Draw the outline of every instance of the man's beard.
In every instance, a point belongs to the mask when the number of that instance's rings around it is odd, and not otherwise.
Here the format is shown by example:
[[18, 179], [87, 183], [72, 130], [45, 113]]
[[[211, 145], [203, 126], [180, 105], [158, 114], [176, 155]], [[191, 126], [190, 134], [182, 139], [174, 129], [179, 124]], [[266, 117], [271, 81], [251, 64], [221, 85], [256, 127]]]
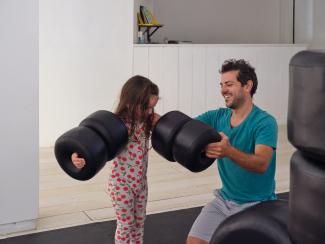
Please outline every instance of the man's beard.
[[226, 104], [227, 107], [231, 109], [236, 109], [240, 107], [244, 102], [244, 97], [240, 95], [234, 98], [232, 103], [229, 105]]

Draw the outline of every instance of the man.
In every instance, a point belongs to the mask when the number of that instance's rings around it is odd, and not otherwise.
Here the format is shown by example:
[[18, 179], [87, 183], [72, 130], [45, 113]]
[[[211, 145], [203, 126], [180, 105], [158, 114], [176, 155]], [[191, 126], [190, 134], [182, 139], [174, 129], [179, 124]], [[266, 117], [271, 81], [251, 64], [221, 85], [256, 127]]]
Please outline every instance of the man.
[[221, 93], [225, 100], [226, 108], [222, 108], [206, 112], [196, 118], [210, 125], [218, 131], [223, 139], [219, 142], [209, 144], [206, 148], [206, 153], [207, 157], [218, 158], [218, 168], [222, 183], [222, 189], [214, 191], [215, 198], [203, 208], [193, 225], [188, 235], [187, 244], [207, 244], [220, 223], [229, 216], [243, 210], [248, 207], [263, 201], [276, 199], [275, 191], [275, 169], [277, 134], [277, 124], [275, 119], [269, 114], [253, 104], [253, 96], [256, 91], [258, 83], [254, 68], [250, 64], [244, 60], [237, 60], [231, 59], [225, 61], [221, 69]]

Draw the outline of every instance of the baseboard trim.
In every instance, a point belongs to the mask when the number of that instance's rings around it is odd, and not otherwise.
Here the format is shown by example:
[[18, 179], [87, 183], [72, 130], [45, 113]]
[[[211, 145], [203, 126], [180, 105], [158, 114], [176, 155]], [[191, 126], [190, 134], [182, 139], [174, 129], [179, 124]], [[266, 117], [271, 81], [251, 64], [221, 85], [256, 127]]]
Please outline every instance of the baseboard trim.
[[36, 221], [34, 218], [33, 220], [29, 220], [18, 222], [11, 223], [5, 224], [1, 224], [0, 227], [0, 235], [12, 234], [12, 233], [25, 231], [32, 230], [36, 229]]

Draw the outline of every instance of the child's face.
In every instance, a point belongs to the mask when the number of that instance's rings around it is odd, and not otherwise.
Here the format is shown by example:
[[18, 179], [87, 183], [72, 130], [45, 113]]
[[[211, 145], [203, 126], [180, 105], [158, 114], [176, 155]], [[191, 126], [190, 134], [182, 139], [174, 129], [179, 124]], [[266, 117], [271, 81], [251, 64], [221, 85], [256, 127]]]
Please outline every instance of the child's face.
[[139, 118], [143, 117], [147, 117], [147, 116], [152, 114], [155, 106], [156, 106], [157, 103], [159, 99], [159, 97], [155, 95], [152, 95], [149, 100], [148, 107], [146, 110], [144, 114], [143, 115], [140, 108], [138, 108], [137, 113], [137, 117]]
[[154, 95], [150, 97], [148, 107], [146, 111], [146, 115], [151, 115], [153, 112], [153, 110], [157, 103], [158, 103], [159, 97], [155, 95]]

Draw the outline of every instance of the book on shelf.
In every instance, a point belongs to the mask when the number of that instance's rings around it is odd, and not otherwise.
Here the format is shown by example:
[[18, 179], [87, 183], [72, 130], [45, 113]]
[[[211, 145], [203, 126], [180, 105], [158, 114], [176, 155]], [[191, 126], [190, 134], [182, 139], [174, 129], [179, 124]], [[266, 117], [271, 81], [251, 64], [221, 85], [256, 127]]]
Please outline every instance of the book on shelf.
[[144, 23], [143, 18], [142, 18], [140, 13], [138, 11], [137, 16], [137, 21], [138, 25], [143, 25]]
[[159, 24], [155, 16], [155, 15], [152, 14], [152, 24], [156, 25], [160, 25]]
[[143, 23], [143, 24], [147, 24], [158, 25], [158, 22], [154, 15], [152, 13], [147, 7], [140, 5], [140, 17], [142, 17]]
[[139, 14], [140, 12], [140, 16], [142, 19], [144, 24], [147, 24], [148, 23], [146, 18], [144, 14], [143, 7], [144, 6], [140, 6], [140, 10]]

